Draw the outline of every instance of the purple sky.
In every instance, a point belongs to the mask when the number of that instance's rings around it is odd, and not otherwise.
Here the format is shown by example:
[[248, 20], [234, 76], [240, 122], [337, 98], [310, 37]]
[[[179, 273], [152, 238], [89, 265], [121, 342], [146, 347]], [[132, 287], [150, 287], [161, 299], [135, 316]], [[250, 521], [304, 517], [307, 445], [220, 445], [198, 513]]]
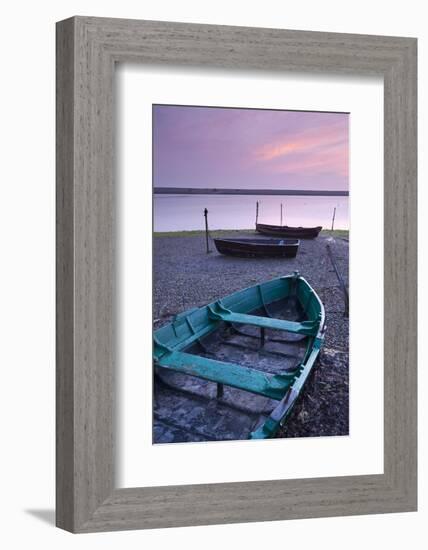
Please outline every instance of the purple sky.
[[348, 114], [215, 108], [203, 107], [153, 106], [154, 148], [154, 187], [218, 187], [288, 189], [286, 188], [348, 190]]

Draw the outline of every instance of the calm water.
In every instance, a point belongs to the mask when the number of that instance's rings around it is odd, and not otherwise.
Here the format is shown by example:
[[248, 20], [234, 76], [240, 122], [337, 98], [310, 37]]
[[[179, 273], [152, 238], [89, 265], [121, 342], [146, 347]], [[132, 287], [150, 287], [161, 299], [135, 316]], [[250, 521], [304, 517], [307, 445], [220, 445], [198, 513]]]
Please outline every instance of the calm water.
[[349, 229], [348, 210], [348, 197], [290, 196], [214, 195], [154, 195], [154, 228], [155, 232], [166, 231], [193, 230], [204, 229], [204, 208], [208, 209], [208, 219], [210, 229], [242, 229], [253, 228], [255, 223], [256, 201], [259, 201], [259, 223], [280, 224], [280, 205], [283, 204], [283, 225], [302, 226], [313, 226], [320, 225], [330, 229], [334, 206], [336, 213], [334, 228], [339, 229]]

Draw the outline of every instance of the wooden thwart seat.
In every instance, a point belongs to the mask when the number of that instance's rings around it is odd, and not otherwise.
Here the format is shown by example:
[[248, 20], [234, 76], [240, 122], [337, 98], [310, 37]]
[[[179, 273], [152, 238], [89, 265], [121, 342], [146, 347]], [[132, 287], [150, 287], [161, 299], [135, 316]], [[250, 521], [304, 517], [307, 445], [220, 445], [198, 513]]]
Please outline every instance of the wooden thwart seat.
[[272, 375], [258, 370], [245, 367], [236, 364], [219, 361], [183, 352], [175, 351], [163, 355], [156, 362], [156, 366], [199, 377], [214, 382], [227, 385], [257, 394], [270, 398], [280, 400], [284, 396], [284, 392], [288, 389], [295, 379], [295, 374], [289, 373]]
[[208, 306], [210, 313], [212, 319], [220, 320], [233, 323], [253, 325], [264, 328], [279, 330], [310, 336], [316, 335], [319, 324], [317, 321], [309, 321], [297, 322], [273, 318], [264, 317], [253, 315], [237, 313], [230, 311], [217, 302], [216, 310], [210, 306]]

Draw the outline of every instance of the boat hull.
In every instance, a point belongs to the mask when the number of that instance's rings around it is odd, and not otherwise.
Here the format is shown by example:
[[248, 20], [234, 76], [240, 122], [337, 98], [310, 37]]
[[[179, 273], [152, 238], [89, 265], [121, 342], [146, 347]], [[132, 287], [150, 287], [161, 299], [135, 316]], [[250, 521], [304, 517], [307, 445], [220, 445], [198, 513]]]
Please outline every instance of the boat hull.
[[295, 239], [214, 239], [215, 245], [219, 253], [227, 255], [252, 258], [257, 257], [276, 257], [291, 258], [296, 257], [299, 246], [299, 241]]
[[322, 229], [322, 226], [312, 227], [299, 227], [283, 226], [279, 226], [264, 224], [256, 224], [256, 231], [264, 235], [288, 238], [305, 239], [312, 239], [317, 237]]
[[223, 440], [254, 439], [274, 437], [281, 424], [285, 422], [312, 369], [323, 342], [324, 320], [324, 307], [316, 294], [304, 278], [296, 274], [277, 279], [239, 291], [205, 306], [188, 311], [176, 316], [175, 320], [154, 332], [154, 382], [153, 443]]

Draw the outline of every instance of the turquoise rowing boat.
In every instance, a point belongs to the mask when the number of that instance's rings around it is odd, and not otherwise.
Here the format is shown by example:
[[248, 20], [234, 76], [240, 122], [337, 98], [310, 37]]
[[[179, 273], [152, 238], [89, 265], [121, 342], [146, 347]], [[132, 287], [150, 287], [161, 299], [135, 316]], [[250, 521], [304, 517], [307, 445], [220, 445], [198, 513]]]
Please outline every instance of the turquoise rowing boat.
[[196, 308], [177, 315], [173, 321], [154, 332], [154, 372], [153, 443], [272, 438], [285, 421], [303, 388], [318, 356], [324, 340], [325, 314], [323, 305], [316, 293], [306, 280], [296, 272], [292, 275], [285, 276], [239, 291], [200, 308]]

